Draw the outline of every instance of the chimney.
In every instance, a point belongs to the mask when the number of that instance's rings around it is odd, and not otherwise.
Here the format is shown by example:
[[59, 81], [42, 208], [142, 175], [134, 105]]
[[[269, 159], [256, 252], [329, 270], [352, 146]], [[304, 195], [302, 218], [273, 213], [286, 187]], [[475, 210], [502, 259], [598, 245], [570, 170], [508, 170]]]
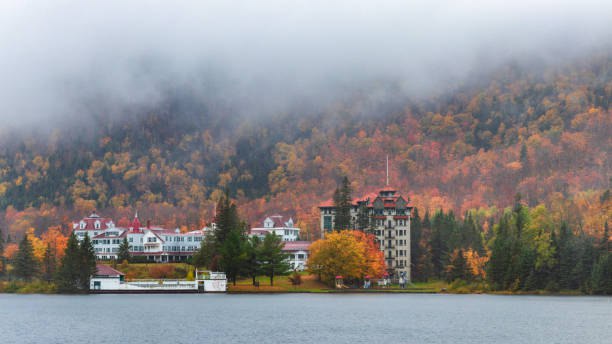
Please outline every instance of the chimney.
[[146, 228], [149, 229], [151, 228], [151, 221], [149, 220], [147, 220], [146, 224]]

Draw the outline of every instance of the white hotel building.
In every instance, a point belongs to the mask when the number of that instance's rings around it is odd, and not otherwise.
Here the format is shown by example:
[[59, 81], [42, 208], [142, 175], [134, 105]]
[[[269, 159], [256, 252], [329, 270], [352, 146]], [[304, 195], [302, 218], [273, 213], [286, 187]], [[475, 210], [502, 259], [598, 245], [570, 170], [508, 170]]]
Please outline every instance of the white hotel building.
[[309, 254], [309, 249], [311, 242], [307, 241], [300, 241], [300, 228], [296, 227], [292, 218], [289, 218], [286, 222], [282, 215], [273, 215], [267, 217], [262, 221], [263, 227], [255, 227], [250, 229], [249, 236], [257, 236], [263, 239], [269, 233], [274, 234], [281, 237], [284, 244], [283, 250], [289, 257], [288, 262], [292, 269], [303, 271], [306, 267]]
[[119, 248], [125, 237], [128, 241], [131, 255], [135, 257], [140, 256], [149, 261], [162, 262], [176, 262], [185, 260], [200, 248], [200, 244], [204, 237], [206, 229], [192, 231], [182, 234], [179, 229], [171, 230], [148, 225], [143, 227], [138, 218], [137, 214], [128, 228], [116, 227], [111, 219], [101, 217], [94, 212], [87, 217], [73, 223], [73, 231], [79, 240], [83, 240], [85, 235], [89, 235], [93, 244], [97, 259], [104, 260], [117, 259]]
[[[352, 221], [352, 228], [357, 230], [372, 231], [376, 238], [381, 251], [384, 252], [384, 257], [389, 275], [394, 278], [398, 278], [401, 272], [409, 279], [411, 267], [411, 250], [410, 235], [411, 211], [413, 207], [409, 205], [409, 200], [400, 194], [392, 187], [386, 186], [377, 193], [358, 198], [353, 200], [350, 212]], [[330, 200], [319, 205], [320, 211], [320, 227], [322, 231], [322, 238], [326, 232], [334, 231], [335, 217], [335, 207], [333, 201]], [[359, 228], [357, 219], [360, 206], [365, 210], [371, 224], [366, 228]]]

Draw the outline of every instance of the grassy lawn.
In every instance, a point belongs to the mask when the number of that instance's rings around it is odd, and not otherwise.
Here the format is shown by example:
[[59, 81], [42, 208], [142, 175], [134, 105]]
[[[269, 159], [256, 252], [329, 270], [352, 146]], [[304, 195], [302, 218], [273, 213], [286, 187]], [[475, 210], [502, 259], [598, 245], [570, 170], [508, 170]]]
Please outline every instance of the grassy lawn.
[[228, 282], [228, 291], [233, 292], [322, 292], [330, 289], [329, 287], [316, 279], [318, 278], [314, 275], [301, 274], [302, 282], [300, 285], [294, 286], [289, 279], [289, 276], [275, 276], [274, 281], [274, 286], [271, 286], [269, 282], [269, 277], [265, 276], [260, 276], [256, 279], [260, 282], [260, 287], [253, 287], [251, 278], [244, 278], [237, 280], [236, 286]]
[[[127, 264], [117, 264], [114, 268], [119, 271], [123, 272], [127, 280], [138, 279], [185, 279], [189, 271], [193, 269], [190, 265], [183, 263], [131, 263]], [[102, 263], [110, 266], [111, 264]]]
[[235, 286], [228, 282], [228, 291], [242, 293], [273, 292], [306, 292], [329, 293], [356, 292], [376, 293], [380, 292], [397, 293], [437, 293], [444, 289], [448, 290], [449, 285], [442, 281], [436, 281], [424, 283], [416, 283], [407, 287], [406, 289], [400, 289], [398, 284], [385, 288], [380, 288], [376, 287], [369, 289], [353, 289], [349, 288], [343, 289], [334, 289], [319, 281], [316, 275], [302, 274], [302, 284], [297, 286], [292, 285], [288, 276], [276, 276], [274, 282], [274, 286], [270, 286], [268, 277], [262, 275], [256, 279], [260, 282], [260, 287], [253, 287], [251, 278], [247, 279], [243, 278], [238, 280]]

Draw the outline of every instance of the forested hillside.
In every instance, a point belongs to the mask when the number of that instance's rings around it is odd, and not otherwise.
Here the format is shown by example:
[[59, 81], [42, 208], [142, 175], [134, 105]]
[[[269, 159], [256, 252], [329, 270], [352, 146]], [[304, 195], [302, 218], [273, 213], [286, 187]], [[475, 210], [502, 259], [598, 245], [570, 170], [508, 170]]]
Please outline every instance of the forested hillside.
[[297, 216], [303, 229], [316, 234], [319, 202], [329, 199], [341, 176], [349, 176], [356, 194], [372, 191], [384, 183], [386, 154], [390, 160], [391, 183], [408, 196], [422, 212], [442, 208], [460, 214], [469, 209], [479, 208], [489, 216], [501, 216], [499, 209], [512, 205], [518, 192], [531, 207], [543, 203], [566, 221], [591, 234], [602, 235], [604, 221], [611, 216], [608, 188], [612, 188], [612, 109], [612, 58], [603, 55], [537, 71], [520, 65], [508, 65], [493, 74], [433, 95], [418, 98], [403, 96], [393, 84], [379, 83], [323, 104], [296, 106], [291, 111], [254, 116], [234, 116], [231, 108], [209, 103], [188, 92], [173, 91], [159, 104], [146, 109], [131, 109], [129, 115], [119, 118], [97, 113], [75, 125], [65, 124], [41, 134], [19, 131], [0, 137], [0, 228], [6, 228], [12, 237], [20, 237], [31, 227], [38, 235], [52, 225], [63, 224], [94, 209], [123, 222], [137, 209], [141, 217], [166, 226], [198, 227], [210, 220], [215, 202], [226, 188], [238, 201], [244, 217], [256, 222], [265, 213], [280, 212]]

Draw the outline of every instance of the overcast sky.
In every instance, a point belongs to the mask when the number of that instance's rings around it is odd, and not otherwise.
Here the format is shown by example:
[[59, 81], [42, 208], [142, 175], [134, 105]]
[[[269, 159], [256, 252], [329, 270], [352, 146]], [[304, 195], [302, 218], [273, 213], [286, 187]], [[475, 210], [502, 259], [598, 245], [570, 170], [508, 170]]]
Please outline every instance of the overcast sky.
[[58, 123], [60, 119], [87, 115], [84, 105], [106, 103], [110, 110], [119, 112], [125, 106], [156, 104], [167, 89], [187, 89], [245, 106], [236, 110], [262, 113], [278, 111], [295, 100], [321, 101], [354, 86], [382, 80], [399, 82], [407, 94], [425, 94], [449, 80], [457, 81], [481, 69], [510, 61], [536, 58], [543, 61], [558, 62], [595, 50], [608, 49], [612, 41], [612, 1], [442, 1], [318, 1], [261, 0], [257, 1], [89, 1], [69, 0], [37, 1], [3, 0], [0, 4], [0, 128], [36, 123]]

